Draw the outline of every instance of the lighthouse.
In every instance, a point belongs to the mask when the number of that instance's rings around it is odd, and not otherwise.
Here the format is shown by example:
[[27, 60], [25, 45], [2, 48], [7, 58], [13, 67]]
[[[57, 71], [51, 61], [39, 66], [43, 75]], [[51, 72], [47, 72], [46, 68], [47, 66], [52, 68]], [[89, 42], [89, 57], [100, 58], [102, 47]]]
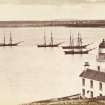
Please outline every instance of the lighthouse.
[[98, 51], [97, 61], [100, 62], [105, 62], [105, 39], [102, 39], [102, 42], [99, 44]]

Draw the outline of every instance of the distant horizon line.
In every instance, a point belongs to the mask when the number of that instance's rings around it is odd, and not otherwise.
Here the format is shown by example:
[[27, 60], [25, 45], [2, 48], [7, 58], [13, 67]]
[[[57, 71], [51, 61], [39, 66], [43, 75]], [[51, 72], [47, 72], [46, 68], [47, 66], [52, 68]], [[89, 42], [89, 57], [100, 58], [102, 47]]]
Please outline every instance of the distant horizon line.
[[12, 20], [0, 21], [0, 27], [5, 27], [3, 28], [8, 27], [43, 27], [52, 26], [56, 26], [71, 27], [104, 27], [105, 29], [105, 19], [103, 20], [91, 20], [93, 19], [89, 20], [90, 19], [86, 20], [87, 19], [83, 20], [82, 19], [74, 20], [69, 20], [65, 19], [67, 20], [61, 19], [60, 20], [58, 19], [54, 20], [56, 19], [52, 20]]

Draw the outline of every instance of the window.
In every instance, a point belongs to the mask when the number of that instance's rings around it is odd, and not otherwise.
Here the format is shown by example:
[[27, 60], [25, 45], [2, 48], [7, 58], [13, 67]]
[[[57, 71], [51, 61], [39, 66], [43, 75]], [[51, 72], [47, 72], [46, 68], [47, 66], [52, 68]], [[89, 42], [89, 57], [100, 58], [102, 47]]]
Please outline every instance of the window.
[[90, 88], [93, 88], [93, 80], [90, 80]]
[[102, 96], [101, 92], [99, 96]]
[[85, 79], [83, 77], [82, 82], [82, 86], [85, 86]]
[[85, 89], [82, 89], [82, 96], [85, 96]]
[[92, 95], [89, 97], [93, 98], [93, 92], [92, 90], [90, 95]]
[[99, 86], [99, 90], [102, 90], [102, 83], [100, 81]]

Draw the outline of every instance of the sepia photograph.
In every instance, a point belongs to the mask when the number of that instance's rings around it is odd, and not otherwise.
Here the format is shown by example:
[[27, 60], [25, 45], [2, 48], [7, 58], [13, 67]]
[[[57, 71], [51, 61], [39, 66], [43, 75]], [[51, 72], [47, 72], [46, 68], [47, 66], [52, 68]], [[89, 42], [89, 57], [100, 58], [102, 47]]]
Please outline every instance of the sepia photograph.
[[105, 11], [105, 0], [0, 0], [0, 105], [105, 105]]

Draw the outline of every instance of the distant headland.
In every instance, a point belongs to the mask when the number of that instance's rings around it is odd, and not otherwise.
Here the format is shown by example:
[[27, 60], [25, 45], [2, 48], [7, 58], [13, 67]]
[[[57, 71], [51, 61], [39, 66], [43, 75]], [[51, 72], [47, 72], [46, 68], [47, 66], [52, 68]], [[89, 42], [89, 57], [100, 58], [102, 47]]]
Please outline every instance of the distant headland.
[[14, 20], [16, 21], [0, 21], [0, 27], [4, 27], [2, 28], [9, 27], [40, 27], [55, 26], [59, 26], [63, 27], [61, 26], [66, 27], [101, 27], [102, 28], [103, 27], [104, 29], [105, 25], [105, 20], [50, 20], [52, 21], [48, 20], [49, 21], [45, 20], [46, 21], [39, 20], [35, 21], [25, 20], [26, 21], [20, 20], [22, 21], [18, 20], [20, 21]]

